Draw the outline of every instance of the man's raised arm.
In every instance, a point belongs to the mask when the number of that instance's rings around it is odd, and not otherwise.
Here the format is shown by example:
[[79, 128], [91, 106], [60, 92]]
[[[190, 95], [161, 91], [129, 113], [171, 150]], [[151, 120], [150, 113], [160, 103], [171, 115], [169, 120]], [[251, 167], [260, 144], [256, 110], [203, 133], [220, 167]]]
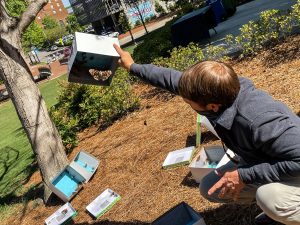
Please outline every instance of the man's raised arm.
[[136, 64], [132, 58], [129, 52], [127, 52], [121, 49], [118, 45], [114, 44], [114, 47], [120, 56], [119, 65], [131, 72], [134, 75], [140, 78], [146, 82], [154, 86], [162, 88], [176, 94], [178, 94], [178, 86], [179, 80], [182, 74], [182, 72], [167, 68], [166, 68], [155, 66], [151, 64]]

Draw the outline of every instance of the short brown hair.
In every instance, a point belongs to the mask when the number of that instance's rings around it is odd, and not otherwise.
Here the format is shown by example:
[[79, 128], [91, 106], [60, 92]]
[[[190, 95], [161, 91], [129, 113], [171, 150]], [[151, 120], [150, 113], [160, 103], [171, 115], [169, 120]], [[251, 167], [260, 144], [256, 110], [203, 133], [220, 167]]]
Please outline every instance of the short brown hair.
[[229, 106], [233, 103], [237, 96], [240, 89], [240, 85], [238, 77], [231, 66], [227, 64], [222, 62], [212, 61], [203, 61], [192, 66], [183, 72], [179, 82], [179, 93], [182, 97], [187, 99], [198, 103], [205, 106], [210, 103], [221, 104], [224, 106]]

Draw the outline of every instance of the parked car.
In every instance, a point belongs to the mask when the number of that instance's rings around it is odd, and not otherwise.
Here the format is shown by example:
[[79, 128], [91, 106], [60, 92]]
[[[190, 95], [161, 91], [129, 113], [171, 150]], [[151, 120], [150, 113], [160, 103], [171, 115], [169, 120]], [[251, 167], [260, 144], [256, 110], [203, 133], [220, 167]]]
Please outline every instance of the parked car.
[[65, 49], [64, 47], [63, 53], [64, 57], [69, 57], [71, 54], [71, 48], [67, 47]]
[[50, 50], [53, 51], [57, 50], [59, 48], [55, 45], [54, 45], [52, 46], [51, 46]]
[[107, 36], [112, 37], [116, 37], [116, 39], [119, 35], [119, 33], [117, 32], [111, 32], [107, 34]]
[[44, 79], [48, 79], [52, 74], [51, 69], [48, 67], [40, 67], [38, 68], [39, 74], [36, 80], [37, 81], [39, 81]]
[[68, 38], [72, 40], [74, 39], [74, 35], [72, 34], [70, 34], [66, 36], [68, 37]]
[[2, 89], [4, 90], [0, 90], [0, 101], [2, 101], [8, 99], [9, 97], [8, 93], [6, 89]]

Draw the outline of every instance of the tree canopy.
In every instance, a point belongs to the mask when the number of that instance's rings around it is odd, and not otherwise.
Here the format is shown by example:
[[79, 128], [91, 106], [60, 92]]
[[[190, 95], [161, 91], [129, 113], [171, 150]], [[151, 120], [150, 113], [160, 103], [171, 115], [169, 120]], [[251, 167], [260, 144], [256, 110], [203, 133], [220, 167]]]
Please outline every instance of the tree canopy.
[[38, 47], [39, 48], [43, 47], [43, 45], [45, 41], [45, 34], [43, 30], [36, 22], [32, 22], [22, 35], [22, 45], [24, 49], [26, 52], [30, 50], [32, 46]]
[[68, 32], [71, 33], [75, 33], [77, 31], [79, 32], [83, 30], [83, 29], [79, 23], [76, 16], [74, 15], [68, 15], [66, 19], [67, 23], [67, 26], [66, 27]]
[[65, 27], [61, 26], [56, 26], [58, 27], [55, 27], [51, 29], [46, 29], [45, 32], [47, 39], [49, 42], [53, 43], [58, 39], [62, 37], [66, 34], [66, 30]]
[[44, 27], [44, 29], [49, 29], [58, 28], [56, 27], [60, 26], [58, 22], [53, 18], [48, 15], [47, 15], [43, 18], [42, 23]]
[[131, 26], [125, 14], [122, 12], [120, 15], [119, 20], [120, 21], [118, 21], [123, 31], [126, 32], [130, 30], [131, 28]]

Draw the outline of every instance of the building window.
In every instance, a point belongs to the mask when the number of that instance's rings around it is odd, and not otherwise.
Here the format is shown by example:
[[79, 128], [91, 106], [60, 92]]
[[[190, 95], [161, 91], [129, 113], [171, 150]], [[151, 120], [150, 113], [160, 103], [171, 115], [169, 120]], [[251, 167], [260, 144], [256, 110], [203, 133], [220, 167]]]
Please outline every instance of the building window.
[[62, 12], [62, 10], [63, 9], [59, 8], [59, 11]]
[[56, 14], [56, 12], [57, 11], [53, 10], [53, 14]]

